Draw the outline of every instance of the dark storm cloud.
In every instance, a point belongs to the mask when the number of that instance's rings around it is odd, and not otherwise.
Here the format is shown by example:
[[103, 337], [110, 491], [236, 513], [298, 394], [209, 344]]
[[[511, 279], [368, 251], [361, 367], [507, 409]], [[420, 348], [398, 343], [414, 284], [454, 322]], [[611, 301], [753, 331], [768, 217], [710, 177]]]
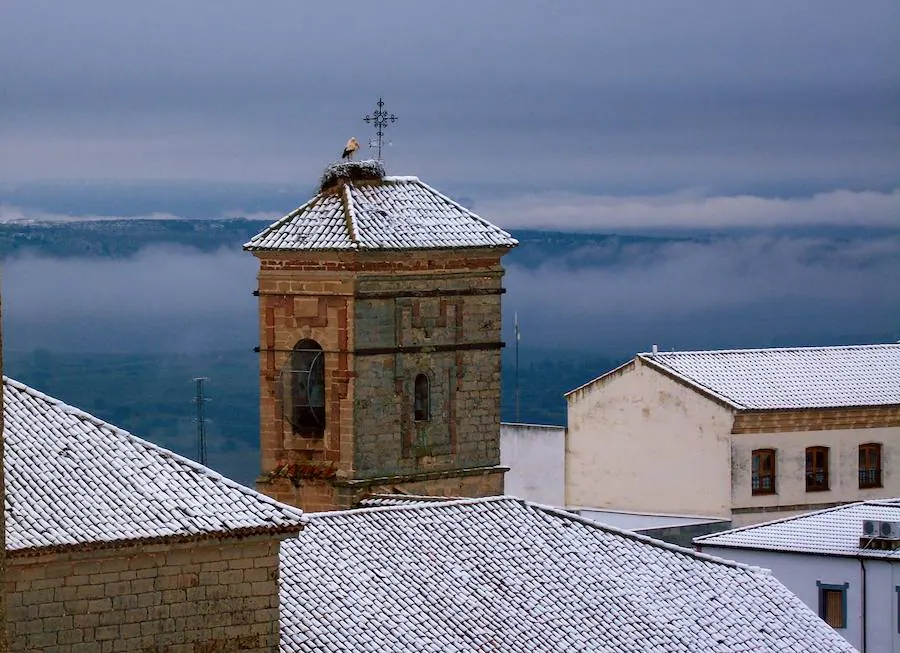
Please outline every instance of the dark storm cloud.
[[325, 3], [204, 1], [131, 3], [98, 0], [82, 3], [28, 2], [6, 9], [0, 33], [4, 89], [1, 174], [8, 179], [52, 177], [168, 178], [312, 180], [350, 134], [366, 135], [360, 119], [381, 93], [402, 119], [392, 131], [396, 144], [387, 154], [391, 170], [417, 174], [440, 185], [485, 180], [547, 189], [572, 188], [651, 190], [777, 181], [826, 187], [876, 188], [897, 183], [899, 132], [891, 109], [897, 105], [900, 50], [894, 35], [900, 9], [895, 2], [790, 2], [727, 3], [711, 2], [575, 3], [476, 1], [438, 4], [407, 1]]

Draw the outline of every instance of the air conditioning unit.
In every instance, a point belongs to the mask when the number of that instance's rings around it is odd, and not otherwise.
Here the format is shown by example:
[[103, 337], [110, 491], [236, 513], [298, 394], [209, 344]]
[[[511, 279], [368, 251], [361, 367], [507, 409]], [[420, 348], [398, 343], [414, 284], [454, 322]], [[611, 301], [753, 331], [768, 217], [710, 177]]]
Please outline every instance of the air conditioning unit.
[[878, 536], [880, 529], [880, 522], [873, 520], [863, 520], [863, 535], [869, 537], [873, 538]]
[[900, 540], [900, 522], [893, 522], [883, 521], [879, 523], [879, 530], [878, 537], [883, 539]]

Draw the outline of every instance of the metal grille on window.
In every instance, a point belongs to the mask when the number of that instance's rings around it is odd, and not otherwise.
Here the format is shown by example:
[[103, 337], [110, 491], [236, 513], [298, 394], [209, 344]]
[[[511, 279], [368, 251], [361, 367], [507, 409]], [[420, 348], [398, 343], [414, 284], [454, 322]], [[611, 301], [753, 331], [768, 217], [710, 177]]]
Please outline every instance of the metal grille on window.
[[806, 487], [807, 491], [829, 490], [829, 476], [828, 447], [811, 447], [806, 449]]
[[881, 468], [881, 445], [876, 443], [859, 445], [859, 488], [865, 488], [882, 487]]
[[279, 384], [281, 391], [284, 417], [293, 427], [296, 434], [316, 437], [324, 435], [325, 421], [325, 392], [324, 353], [320, 345], [312, 340], [302, 340], [295, 345], [286, 364], [280, 372]]

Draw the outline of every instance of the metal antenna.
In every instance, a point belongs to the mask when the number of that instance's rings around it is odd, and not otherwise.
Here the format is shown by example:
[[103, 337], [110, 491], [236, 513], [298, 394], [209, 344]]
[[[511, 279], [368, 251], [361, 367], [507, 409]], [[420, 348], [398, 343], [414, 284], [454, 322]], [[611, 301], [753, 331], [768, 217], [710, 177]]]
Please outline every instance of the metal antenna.
[[516, 423], [520, 423], [520, 397], [519, 374], [519, 353], [520, 331], [517, 311], [515, 314], [515, 393], [515, 419]]
[[196, 394], [193, 402], [196, 404], [197, 416], [195, 420], [197, 424], [198, 449], [198, 463], [205, 465], [207, 459], [206, 438], [205, 425], [206, 421], [203, 414], [203, 406], [209, 399], [203, 397], [203, 383], [208, 380], [208, 377], [195, 377], [193, 380], [196, 385]]
[[377, 148], [377, 160], [382, 161], [382, 152], [384, 141], [384, 129], [390, 124], [394, 123], [398, 118], [393, 113], [389, 113], [383, 109], [384, 104], [383, 100], [380, 96], [377, 103], [377, 110], [372, 114], [368, 114], [362, 119], [368, 124], [373, 124], [376, 128], [376, 138], [369, 141], [369, 148]]

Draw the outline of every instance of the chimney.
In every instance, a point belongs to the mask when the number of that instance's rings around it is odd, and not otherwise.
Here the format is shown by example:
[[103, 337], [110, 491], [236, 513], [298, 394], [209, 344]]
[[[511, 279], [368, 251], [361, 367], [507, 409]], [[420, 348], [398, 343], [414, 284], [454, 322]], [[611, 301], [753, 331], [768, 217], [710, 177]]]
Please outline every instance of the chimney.
[[657, 344], [653, 344], [652, 347], [652, 354], [656, 355], [657, 353], [658, 355], [658, 346]]

